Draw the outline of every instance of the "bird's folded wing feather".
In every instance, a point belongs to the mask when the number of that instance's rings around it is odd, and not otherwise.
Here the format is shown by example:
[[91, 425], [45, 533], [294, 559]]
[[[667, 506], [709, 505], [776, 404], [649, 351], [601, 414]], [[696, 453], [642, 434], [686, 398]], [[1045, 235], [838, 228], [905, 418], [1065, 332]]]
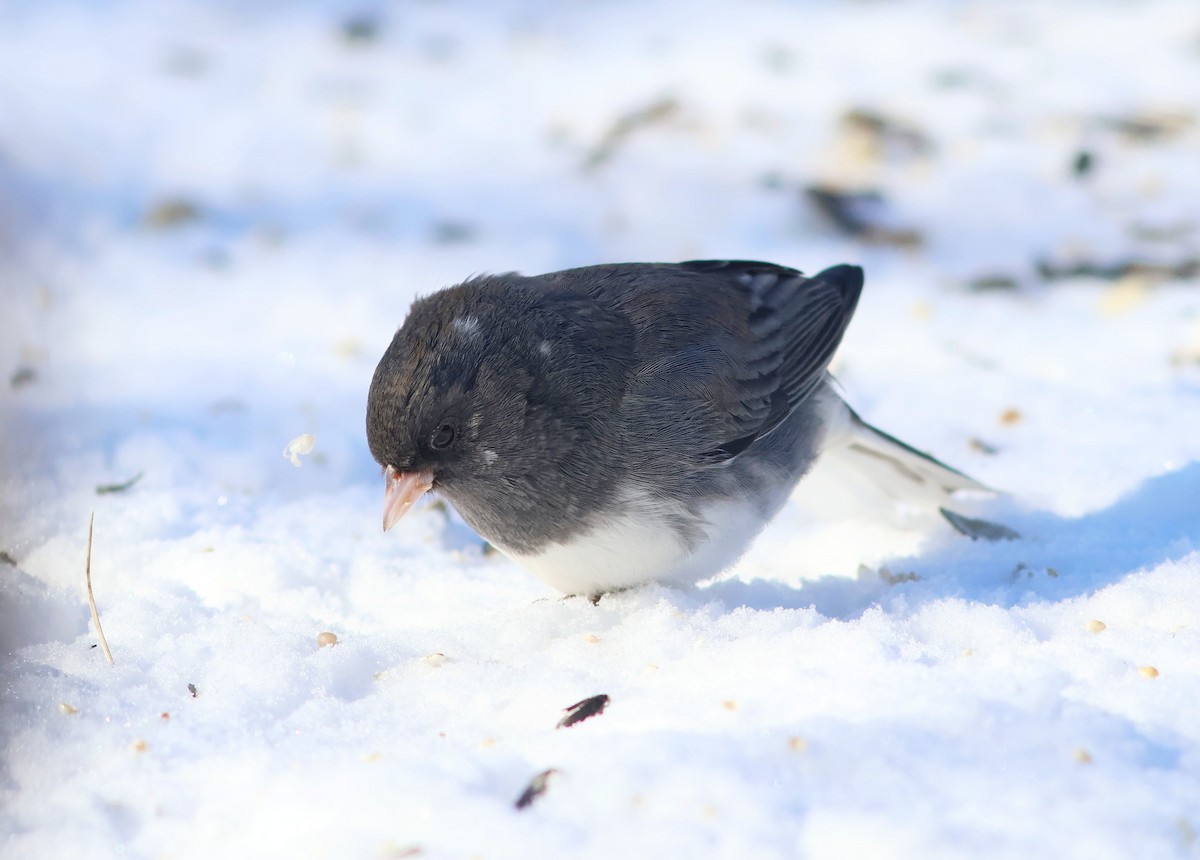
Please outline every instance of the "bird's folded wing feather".
[[[739, 261], [695, 261], [672, 266], [683, 278], [672, 278], [673, 289], [688, 291], [693, 307], [688, 320], [703, 319], [709, 330], [693, 332], [694, 338], [674, 340], [678, 347], [660, 352], [637, 369], [629, 393], [641, 399], [640, 421], [655, 421], [655, 401], [674, 403], [673, 414], [687, 426], [676, 429], [675, 437], [689, 439], [699, 460], [715, 464], [729, 460], [777, 427], [819, 385], [855, 309], [862, 285], [862, 270], [852, 266], [836, 266], [809, 278], [794, 270], [766, 263]], [[664, 318], [662, 325], [671, 326], [673, 321]]]

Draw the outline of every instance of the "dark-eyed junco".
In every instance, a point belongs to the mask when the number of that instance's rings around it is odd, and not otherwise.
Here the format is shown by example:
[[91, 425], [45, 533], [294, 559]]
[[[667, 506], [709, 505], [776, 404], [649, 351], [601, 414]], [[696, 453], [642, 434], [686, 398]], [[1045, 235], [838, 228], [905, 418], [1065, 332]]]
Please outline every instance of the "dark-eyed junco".
[[957, 490], [982, 488], [975, 481], [864, 423], [834, 391], [826, 369], [855, 310], [863, 282], [862, 269], [840, 264], [809, 278], [792, 269], [759, 261], [696, 261], [677, 264], [619, 264], [579, 268], [529, 278], [513, 273], [477, 277], [417, 301], [376, 368], [366, 409], [369, 450], [385, 470], [384, 529], [392, 527], [425, 491], [436, 490], [487, 540], [547, 583], [569, 594], [596, 594], [652, 581], [694, 583], [736, 562], [822, 451], [838, 447], [895, 496], [911, 491], [940, 499]]

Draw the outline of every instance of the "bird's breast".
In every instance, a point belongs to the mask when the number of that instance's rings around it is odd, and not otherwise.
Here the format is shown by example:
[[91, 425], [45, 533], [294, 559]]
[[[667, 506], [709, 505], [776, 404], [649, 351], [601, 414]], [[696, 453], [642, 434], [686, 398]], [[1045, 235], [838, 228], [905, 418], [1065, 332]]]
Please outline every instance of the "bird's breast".
[[701, 504], [692, 509], [661, 500], [636, 487], [626, 487], [620, 495], [621, 503], [592, 517], [589, 527], [560, 542], [550, 542], [532, 552], [502, 551], [546, 583], [567, 594], [593, 594], [623, 589], [653, 581], [685, 585], [713, 576], [737, 560], [767, 520], [750, 499], [725, 499]]

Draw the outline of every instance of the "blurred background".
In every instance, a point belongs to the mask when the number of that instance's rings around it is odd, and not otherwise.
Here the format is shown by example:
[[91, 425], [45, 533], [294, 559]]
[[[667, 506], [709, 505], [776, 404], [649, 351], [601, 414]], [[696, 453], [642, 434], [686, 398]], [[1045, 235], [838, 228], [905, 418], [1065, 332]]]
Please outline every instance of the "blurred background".
[[[605, 261], [760, 258], [812, 271], [844, 260], [866, 266], [868, 288], [835, 367], [852, 403], [872, 421], [986, 480], [1067, 514], [1100, 507], [1146, 478], [1200, 456], [1200, 297], [1200, 124], [1200, 10], [1190, 2], [1025, 3], [913, 2], [534, 2], [9, 2], [0, 3], [0, 360], [6, 469], [25, 477], [4, 496], [9, 513], [28, 508], [31, 475], [57, 487], [146, 475], [146, 486], [194, 488], [199, 507], [268, 492], [288, 496], [375, 478], [360, 428], [372, 367], [415, 296], [483, 271], [544, 271]], [[277, 450], [300, 431], [318, 435], [314, 471], [297, 474]]]

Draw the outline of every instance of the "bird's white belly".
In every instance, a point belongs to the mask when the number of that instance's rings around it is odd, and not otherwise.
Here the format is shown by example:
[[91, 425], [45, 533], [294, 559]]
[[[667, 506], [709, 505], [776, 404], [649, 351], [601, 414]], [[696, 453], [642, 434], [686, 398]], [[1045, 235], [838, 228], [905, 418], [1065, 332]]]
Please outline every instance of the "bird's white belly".
[[736, 561], [766, 522], [746, 499], [709, 504], [703, 511], [703, 521], [697, 524], [705, 537], [690, 548], [659, 507], [629, 496], [631, 502], [620, 514], [607, 518], [596, 526], [564, 543], [552, 544], [535, 554], [506, 553], [544, 582], [568, 594], [592, 594], [625, 588], [653, 581], [690, 585], [716, 574]]

